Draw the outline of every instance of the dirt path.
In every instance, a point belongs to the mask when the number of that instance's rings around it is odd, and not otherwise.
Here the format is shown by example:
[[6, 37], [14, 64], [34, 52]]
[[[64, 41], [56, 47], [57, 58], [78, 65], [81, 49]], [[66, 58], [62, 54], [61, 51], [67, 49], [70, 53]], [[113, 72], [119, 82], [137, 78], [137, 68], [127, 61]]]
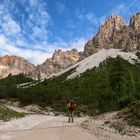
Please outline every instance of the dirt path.
[[73, 123], [68, 123], [67, 120], [69, 118], [62, 116], [54, 117], [50, 116], [40, 115], [31, 115], [27, 116], [24, 118], [11, 121], [0, 125], [0, 140], [139, 140], [140, 136], [135, 137], [123, 136], [113, 131], [107, 127], [103, 125], [106, 120], [110, 120], [113, 114], [107, 114], [104, 116], [102, 116], [95, 119], [79, 118], [75, 118], [75, 122]]
[[[67, 123], [67, 117], [54, 117], [50, 120], [48, 120], [36, 126], [31, 129], [17, 129], [12, 131], [12, 129], [8, 131], [3, 132], [0, 138], [0, 140], [97, 140], [95, 136], [90, 133], [89, 133], [80, 127], [80, 123], [86, 119], [76, 118], [76, 119], [74, 123]], [[17, 130], [19, 131], [16, 131]]]

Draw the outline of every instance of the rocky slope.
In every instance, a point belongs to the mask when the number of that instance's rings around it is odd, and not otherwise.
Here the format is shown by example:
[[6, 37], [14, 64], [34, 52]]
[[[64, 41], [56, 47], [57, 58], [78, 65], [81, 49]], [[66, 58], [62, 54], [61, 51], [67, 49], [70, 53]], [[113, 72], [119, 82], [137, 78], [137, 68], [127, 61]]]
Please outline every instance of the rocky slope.
[[54, 75], [54, 76], [58, 76], [63, 74], [71, 70], [71, 69], [75, 69], [74, 70], [67, 78], [68, 79], [73, 79], [77, 76], [79, 76], [83, 73], [96, 67], [96, 68], [99, 67], [100, 63], [101, 63], [107, 59], [108, 58], [117, 58], [118, 56], [124, 59], [125, 61], [126, 59], [129, 63], [134, 64], [137, 62], [139, 63], [140, 61], [139, 59], [134, 53], [121, 51], [120, 49], [114, 49], [112, 48], [108, 49], [104, 49], [104, 48], [98, 51], [98, 52], [91, 55], [83, 60], [82, 60], [74, 65], [71, 66]]
[[44, 73], [48, 76], [51, 74], [57, 73], [70, 66], [97, 52], [101, 49], [103, 48], [108, 49], [112, 48], [121, 49], [127, 52], [129, 51], [133, 51], [139, 49], [140, 49], [140, 13], [137, 13], [131, 17], [129, 25], [126, 24], [122, 17], [112, 14], [104, 24], [99, 28], [98, 32], [95, 37], [94, 37], [86, 43], [84, 48], [84, 52], [81, 53], [74, 49], [70, 51], [63, 52], [62, 50], [55, 51], [52, 58], [46, 60], [43, 64], [38, 66], [37, 69]]
[[16, 75], [20, 73], [23, 73], [28, 74], [35, 70], [35, 66], [26, 60], [21, 57], [13, 56], [9, 56], [7, 55], [3, 57], [0, 57], [0, 78], [2, 78], [6, 77], [11, 73], [12, 75]]
[[52, 58], [48, 58], [43, 64], [37, 66], [37, 70], [42, 72], [46, 74], [48, 76], [52, 74], [57, 73], [66, 68], [78, 62], [80, 58], [80, 53], [75, 49], [73, 49], [69, 51], [63, 51], [59, 49], [60, 50], [56, 50], [53, 55]]
[[133, 51], [139, 49], [140, 49], [140, 12], [138, 13], [137, 13], [131, 17], [129, 25], [126, 24], [122, 17], [118, 16], [114, 14], [111, 16], [109, 18], [105, 23], [105, 24], [100, 27], [96, 36], [91, 39], [93, 40], [88, 41], [85, 46], [83, 54], [84, 57], [86, 57], [92, 54], [102, 48], [108, 49], [111, 48], [123, 49], [125, 51]]

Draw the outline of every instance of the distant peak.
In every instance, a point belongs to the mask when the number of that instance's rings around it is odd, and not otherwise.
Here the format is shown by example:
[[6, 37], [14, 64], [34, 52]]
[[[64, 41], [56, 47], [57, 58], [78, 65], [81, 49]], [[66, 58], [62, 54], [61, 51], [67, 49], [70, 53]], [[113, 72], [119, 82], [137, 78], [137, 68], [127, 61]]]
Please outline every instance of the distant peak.
[[140, 31], [140, 12], [135, 13], [132, 17], [131, 17], [129, 26], [136, 30]]
[[122, 24], [125, 25], [125, 23], [124, 19], [120, 16], [114, 13], [113, 12], [111, 16], [110, 16], [106, 22], [110, 22], [111, 21], [113, 25], [114, 23], [114, 22], [118, 24]]
[[126, 25], [124, 19], [120, 16], [117, 15], [113, 13], [106, 21], [99, 29], [98, 34], [102, 33], [107, 34], [113, 33], [112, 32], [114, 29], [119, 30], [120, 30]]

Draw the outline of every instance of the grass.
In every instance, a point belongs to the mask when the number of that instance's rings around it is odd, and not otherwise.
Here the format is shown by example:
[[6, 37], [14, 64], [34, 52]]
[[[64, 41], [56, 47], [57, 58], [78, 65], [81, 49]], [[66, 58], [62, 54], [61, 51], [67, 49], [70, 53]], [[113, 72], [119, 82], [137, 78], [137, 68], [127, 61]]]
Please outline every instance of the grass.
[[125, 118], [128, 122], [129, 125], [140, 126], [140, 101], [136, 101], [134, 102], [124, 109], [123, 110], [123, 114], [127, 115], [125, 117]]
[[8, 121], [9, 120], [12, 118], [17, 118], [24, 117], [24, 114], [23, 113], [19, 113], [15, 111], [9, 109], [1, 105], [0, 106], [0, 120]]

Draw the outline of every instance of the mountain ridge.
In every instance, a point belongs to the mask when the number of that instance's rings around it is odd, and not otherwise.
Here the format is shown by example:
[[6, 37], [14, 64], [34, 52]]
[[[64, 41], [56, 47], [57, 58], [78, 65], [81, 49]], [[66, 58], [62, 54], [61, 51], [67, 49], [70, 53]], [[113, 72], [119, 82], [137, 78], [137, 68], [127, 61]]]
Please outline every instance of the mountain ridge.
[[[75, 49], [64, 51], [63, 51], [59, 49], [54, 52], [51, 58], [47, 58], [46, 61], [39, 65], [35, 66], [32, 64], [27, 60], [23, 58], [14, 56], [9, 56], [7, 55], [3, 57], [0, 57], [0, 77], [2, 78], [8, 76], [8, 74], [13, 73], [11, 74], [25, 73], [29, 74], [29, 72], [31, 76], [36, 77], [39, 73], [43, 73], [43, 78], [52, 75], [61, 71], [75, 64], [89, 56], [97, 52], [101, 49], [105, 48], [106, 49], [114, 48], [116, 49], [120, 49], [126, 52], [130, 52], [138, 50], [140, 50], [140, 12], [138, 12], [132, 16], [128, 25], [125, 22], [123, 18], [114, 14], [111, 15], [99, 29], [96, 35], [90, 40], [85, 44], [83, 52], [77, 52], [79, 51]], [[22, 63], [23, 67], [21, 65]]]
[[28, 74], [35, 70], [35, 66], [25, 59], [21, 57], [14, 56], [10, 56], [6, 55], [2, 57], [0, 57], [0, 77], [3, 78], [7, 77], [10, 73], [14, 75], [16, 75], [20, 73]]
[[84, 53], [82, 54], [86, 57], [97, 51], [98, 51], [98, 49], [104, 48], [108, 49], [109, 48], [114, 48], [121, 49], [125, 51], [130, 51], [139, 50], [140, 48], [140, 12], [138, 12], [132, 16], [128, 25], [125, 22], [122, 17], [112, 14], [109, 18], [99, 29], [97, 33], [91, 40], [87, 42], [84, 48]]

